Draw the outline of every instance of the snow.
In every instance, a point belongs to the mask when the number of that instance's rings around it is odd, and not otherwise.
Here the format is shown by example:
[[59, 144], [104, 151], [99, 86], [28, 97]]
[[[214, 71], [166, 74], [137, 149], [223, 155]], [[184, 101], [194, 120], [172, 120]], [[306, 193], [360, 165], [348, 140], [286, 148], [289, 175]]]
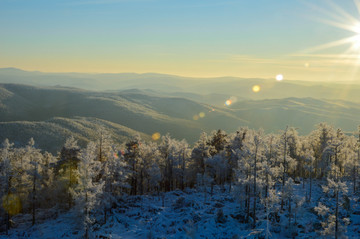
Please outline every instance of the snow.
[[[109, 217], [106, 224], [97, 223], [93, 225], [94, 230], [92, 236], [98, 238], [228, 238], [265, 238], [266, 222], [266, 216], [264, 208], [258, 207], [258, 222], [255, 230], [249, 224], [241, 221], [245, 215], [242, 211], [243, 202], [236, 201], [228, 186], [222, 187], [216, 186], [211, 197], [209, 188], [205, 199], [205, 191], [194, 189], [177, 190], [163, 194], [136, 196], [124, 196], [117, 201], [117, 206], [112, 209], [112, 213]], [[31, 215], [18, 215], [14, 219], [22, 218], [23, 222], [11, 230], [9, 236], [0, 235], [1, 238], [84, 238], [77, 220], [77, 214], [73, 210], [60, 212], [55, 209], [41, 212], [51, 214], [49, 219], [44, 219], [31, 228]], [[325, 198], [321, 187], [326, 181], [315, 181], [313, 187], [313, 198], [311, 203], [305, 202], [297, 213], [297, 224], [295, 230], [298, 234], [295, 238], [316, 238], [320, 236], [316, 231], [321, 229], [320, 218], [314, 209], [320, 202], [329, 204], [330, 201]], [[360, 212], [359, 195], [350, 196], [351, 206], [350, 225], [348, 226], [347, 233], [348, 238], [360, 238]], [[280, 215], [280, 221], [272, 223], [270, 230], [273, 238], [287, 238], [291, 230], [288, 228], [288, 215], [286, 209]], [[305, 190], [302, 184], [295, 184], [294, 193], [296, 197], [305, 197]]]

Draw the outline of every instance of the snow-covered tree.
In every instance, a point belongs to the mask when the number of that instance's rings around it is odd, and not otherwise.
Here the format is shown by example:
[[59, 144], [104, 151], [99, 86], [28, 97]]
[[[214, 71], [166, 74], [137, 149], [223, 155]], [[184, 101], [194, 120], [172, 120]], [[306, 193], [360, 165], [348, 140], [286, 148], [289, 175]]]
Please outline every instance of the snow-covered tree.
[[91, 226], [94, 222], [94, 218], [91, 213], [100, 203], [102, 199], [103, 190], [105, 182], [101, 180], [97, 181], [95, 180], [101, 167], [101, 162], [97, 160], [97, 148], [95, 143], [90, 142], [85, 149], [81, 150], [79, 156], [79, 163], [77, 168], [78, 174], [78, 182], [74, 188], [70, 188], [70, 192], [71, 192], [75, 201], [75, 208], [79, 216], [79, 221], [84, 230], [84, 237], [88, 238], [91, 231]]
[[73, 207], [72, 206], [73, 200], [71, 192], [77, 183], [77, 177], [76, 173], [79, 160], [78, 155], [80, 151], [80, 147], [79, 147], [76, 139], [71, 135], [66, 141], [60, 152], [60, 158], [57, 163], [55, 168], [55, 172], [58, 183], [58, 187], [63, 189], [63, 193], [67, 193], [67, 203], [69, 208]]
[[[282, 173], [282, 179], [281, 177], [282, 185], [282, 194], [284, 194], [285, 186], [289, 172], [290, 172], [295, 169], [297, 164], [296, 160], [289, 155], [289, 142], [292, 137], [290, 133], [288, 132], [289, 130], [287, 126], [286, 129], [282, 135], [281, 136], [281, 147], [279, 157], [280, 155], [280, 166]], [[284, 202], [284, 196], [282, 196], [281, 199], [281, 210], [283, 210]]]
[[39, 149], [34, 148], [35, 143], [32, 137], [25, 149], [25, 156], [30, 164], [30, 166], [26, 171], [26, 172], [29, 176], [29, 180], [28, 184], [30, 193], [28, 194], [31, 196], [32, 220], [32, 225], [34, 225], [36, 221], [36, 213], [37, 201], [38, 203], [40, 197], [36, 194], [41, 190], [42, 183], [41, 185], [41, 169], [42, 157], [43, 157]]
[[192, 171], [191, 176], [192, 180], [195, 184], [196, 181], [197, 175], [199, 173], [203, 175], [204, 175], [205, 171], [205, 160], [210, 157], [212, 151], [214, 150], [213, 147], [208, 144], [209, 138], [208, 136], [204, 131], [200, 136], [199, 140], [196, 142], [192, 150], [191, 155], [191, 164], [189, 167]]
[[323, 191], [330, 196], [329, 199], [335, 197], [335, 205], [334, 207], [331, 200], [329, 200], [329, 206], [325, 205], [320, 202], [316, 208], [315, 206], [315, 210], [323, 219], [322, 226], [323, 228], [322, 235], [327, 236], [334, 236], [334, 238], [341, 238], [345, 237], [346, 230], [346, 226], [350, 223], [348, 218], [343, 218], [341, 219], [339, 214], [340, 208], [340, 200], [341, 196], [345, 196], [348, 191], [348, 187], [347, 189], [346, 183], [339, 180], [333, 180], [329, 178], [327, 180], [327, 185], [323, 186]]
[[6, 224], [6, 235], [8, 235], [8, 231], [10, 228], [10, 215], [17, 213], [17, 205], [13, 205], [12, 198], [12, 186], [11, 182], [14, 175], [14, 169], [12, 165], [11, 160], [13, 152], [12, 145], [6, 138], [2, 145], [0, 153], [0, 184], [1, 186], [0, 197], [3, 203], [3, 208], [5, 212]]
[[138, 171], [137, 169], [140, 158], [140, 152], [139, 147], [142, 143], [141, 139], [139, 135], [135, 135], [133, 138], [126, 143], [125, 148], [124, 158], [126, 162], [128, 165], [130, 174], [128, 179], [130, 183], [129, 183], [131, 188], [130, 190], [130, 194], [133, 195], [137, 195], [138, 181], [137, 173]]
[[265, 206], [266, 220], [266, 239], [267, 239], [272, 236], [270, 232], [270, 224], [269, 215], [274, 212], [274, 210], [276, 206], [279, 201], [279, 197], [276, 195], [276, 191], [273, 189], [269, 189], [267, 196], [261, 199], [261, 203]]
[[309, 202], [311, 201], [312, 193], [312, 184], [314, 171], [315, 167], [314, 168], [315, 159], [313, 155], [313, 151], [308, 149], [304, 152], [304, 158], [305, 158], [303, 167], [304, 167], [306, 173], [309, 180], [309, 188], [307, 196], [307, 201]]

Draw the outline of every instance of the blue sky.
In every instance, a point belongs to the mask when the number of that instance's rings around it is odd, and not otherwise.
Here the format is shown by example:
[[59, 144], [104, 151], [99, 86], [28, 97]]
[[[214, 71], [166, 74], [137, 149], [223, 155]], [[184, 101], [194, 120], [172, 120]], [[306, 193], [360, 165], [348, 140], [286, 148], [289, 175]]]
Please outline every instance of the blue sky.
[[[346, 75], [347, 80], [353, 77], [353, 69], [358, 61], [340, 59], [342, 64], [330, 63], [339, 60], [336, 56], [342, 54], [351, 46], [352, 42], [338, 46], [311, 52], [307, 51], [319, 45], [355, 35], [354, 33], [323, 22], [329, 20], [350, 25], [355, 23], [346, 18], [346, 13], [359, 20], [359, 13], [353, 0], [337, 1], [334, 7], [329, 1], [271, 0], [191, 0], [81, 0], [67, 1], [49, 0], [45, 1], [33, 0], [0, 0], [0, 67], [16, 67], [28, 70], [36, 70], [54, 72], [154, 72], [192, 76], [219, 76], [230, 75], [244, 77], [272, 77], [278, 73], [284, 73], [290, 79], [300, 79], [327, 80], [335, 75]], [[303, 69], [305, 64], [312, 66]]]

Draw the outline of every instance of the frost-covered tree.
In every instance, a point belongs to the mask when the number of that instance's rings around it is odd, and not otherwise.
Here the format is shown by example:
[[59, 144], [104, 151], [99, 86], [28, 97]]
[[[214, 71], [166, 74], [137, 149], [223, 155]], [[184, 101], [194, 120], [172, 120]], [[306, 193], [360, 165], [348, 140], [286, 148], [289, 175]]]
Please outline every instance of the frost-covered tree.
[[[285, 184], [287, 180], [288, 174], [295, 169], [297, 164], [296, 160], [289, 155], [289, 144], [290, 138], [291, 140], [293, 136], [288, 132], [289, 130], [287, 126], [286, 129], [282, 135], [280, 140], [281, 142], [280, 155], [279, 153], [280, 159], [280, 168], [282, 172], [282, 178], [281, 176], [282, 186], [282, 194], [284, 194]], [[283, 210], [284, 202], [284, 198], [282, 195], [281, 200], [281, 210]]]
[[[235, 172], [236, 178], [235, 186], [234, 191], [234, 195], [240, 202], [244, 202], [244, 206], [243, 207], [246, 214], [246, 221], [248, 222], [250, 217], [251, 185], [252, 182], [251, 177], [251, 172], [252, 166], [249, 159], [251, 152], [248, 147], [244, 145], [243, 149], [242, 150], [238, 150], [236, 151], [238, 160], [238, 166]], [[250, 132], [247, 137], [248, 138], [250, 134]]]
[[282, 196], [284, 200], [286, 200], [288, 207], [288, 221], [289, 229], [291, 225], [292, 211], [292, 201], [294, 197], [294, 182], [292, 178], [288, 178], [288, 179], [285, 184], [284, 191], [284, 195]]
[[[323, 186], [323, 191], [330, 196], [329, 199], [334, 197], [336, 202], [332, 202], [332, 200], [329, 200], [329, 205], [328, 206], [320, 202], [317, 207], [314, 208], [317, 213], [321, 216], [323, 220], [322, 225], [323, 228], [322, 235], [327, 236], [334, 236], [334, 238], [345, 238], [346, 228], [349, 222], [349, 218], [340, 218], [339, 214], [340, 208], [340, 197], [346, 195], [348, 189], [346, 183], [339, 180], [333, 180], [328, 177], [327, 185]], [[335, 207], [334, 205], [330, 203], [335, 203]]]
[[210, 151], [211, 156], [215, 156], [214, 155], [219, 153], [224, 150], [228, 142], [227, 138], [227, 134], [223, 131], [219, 129], [220, 130], [214, 131], [212, 132], [209, 138], [208, 144], [212, 147], [209, 148], [213, 149]]
[[[244, 196], [247, 219], [252, 218], [252, 226], [255, 227], [256, 223], [256, 211], [257, 203], [259, 195], [258, 186], [260, 186], [262, 182], [258, 178], [258, 169], [260, 168], [262, 160], [265, 158], [264, 138], [264, 134], [262, 130], [257, 131], [249, 130], [243, 143], [242, 151], [237, 151], [238, 156], [238, 171], [237, 169], [238, 183], [236, 191], [236, 195], [237, 194], [242, 191]], [[252, 198], [252, 211], [250, 214], [251, 200]], [[242, 189], [240, 188], [245, 187]]]
[[48, 208], [54, 206], [56, 201], [56, 192], [58, 189], [56, 188], [54, 174], [54, 167], [56, 159], [51, 153], [45, 152], [41, 158], [42, 160], [40, 164], [41, 168], [40, 174], [41, 184], [41, 190], [39, 193], [41, 196], [42, 201], [41, 206], [44, 208]]
[[84, 229], [84, 237], [88, 238], [91, 232], [92, 226], [91, 226], [94, 222], [94, 218], [91, 213], [100, 203], [102, 199], [103, 190], [105, 181], [99, 180], [95, 180], [101, 167], [101, 162], [97, 160], [97, 148], [96, 143], [90, 142], [85, 149], [81, 149], [79, 156], [79, 163], [77, 169], [79, 177], [78, 178], [78, 182], [76, 186], [70, 190], [75, 200], [75, 208], [79, 216], [82, 228]]
[[161, 169], [162, 173], [162, 183], [164, 191], [169, 191], [174, 190], [177, 184], [181, 180], [180, 178], [179, 169], [182, 162], [182, 156], [183, 158], [182, 150], [184, 147], [181, 142], [174, 139], [170, 137], [170, 135], [163, 136], [158, 148], [160, 154], [160, 158], [159, 165]]
[[261, 157], [261, 151], [260, 147], [262, 147], [263, 143], [263, 138], [262, 140], [263, 135], [263, 131], [258, 131], [260, 132], [255, 133], [253, 141], [254, 152], [253, 153], [253, 200], [253, 228], [255, 228], [256, 224], [256, 207], [258, 194], [257, 187], [257, 179], [258, 175], [257, 175], [259, 160]]
[[178, 187], [182, 190], [184, 190], [186, 185], [188, 181], [189, 172], [188, 169], [189, 169], [188, 165], [190, 160], [191, 154], [191, 150], [188, 143], [184, 140], [180, 141], [178, 141], [178, 155], [177, 164], [175, 170], [175, 176]]
[[214, 151], [213, 147], [208, 144], [209, 138], [208, 136], [204, 131], [200, 136], [199, 140], [196, 142], [192, 150], [191, 155], [191, 159], [192, 163], [191, 163], [190, 167], [192, 170], [192, 180], [195, 184], [196, 180], [197, 174], [201, 174], [204, 175], [205, 171], [205, 160], [211, 156], [211, 152]]
[[324, 176], [324, 172], [325, 170], [328, 166], [326, 162], [322, 161], [327, 159], [324, 157], [324, 153], [326, 148], [330, 145], [332, 140], [335, 136], [335, 132], [334, 128], [326, 123], [322, 123], [318, 124], [316, 130], [312, 131], [310, 135], [309, 135], [315, 159], [314, 164], [314, 173], [315, 177], [322, 177]]
[[229, 190], [231, 192], [232, 183], [235, 179], [235, 176], [236, 170], [238, 166], [238, 162], [239, 158], [238, 159], [239, 152], [241, 152], [243, 148], [243, 146], [246, 136], [248, 129], [249, 128], [241, 128], [229, 136], [229, 142], [226, 147], [226, 156], [228, 160], [227, 165], [228, 169], [227, 170], [227, 174], [228, 180], [230, 185]]
[[141, 139], [139, 135], [135, 135], [133, 138], [126, 143], [125, 148], [124, 158], [127, 163], [129, 167], [130, 174], [128, 178], [131, 189], [130, 190], [130, 194], [132, 195], [136, 195], [137, 193], [138, 181], [137, 173], [137, 169], [140, 158], [139, 153], [140, 153], [139, 148], [139, 147], [142, 143]]
[[266, 220], [266, 239], [267, 239], [272, 236], [270, 232], [270, 224], [269, 215], [274, 212], [274, 210], [276, 206], [279, 201], [279, 197], [276, 195], [276, 191], [274, 189], [270, 189], [265, 197], [261, 199], [261, 203], [265, 206]]
[[41, 169], [42, 157], [43, 157], [39, 149], [34, 148], [35, 143], [32, 137], [25, 149], [25, 156], [30, 164], [30, 166], [26, 171], [29, 176], [29, 180], [28, 184], [30, 193], [29, 194], [31, 198], [30, 201], [31, 201], [32, 221], [32, 225], [34, 225], [36, 221], [36, 209], [37, 205], [40, 200], [40, 198], [37, 194], [41, 189]]
[[309, 202], [311, 201], [312, 193], [312, 185], [314, 170], [315, 169], [314, 165], [315, 159], [313, 155], [313, 151], [309, 149], [307, 149], [304, 153], [304, 163], [303, 167], [304, 167], [306, 173], [309, 180], [309, 188], [307, 196], [307, 201]]
[[6, 224], [6, 235], [8, 235], [8, 231], [10, 228], [10, 217], [13, 212], [10, 210], [13, 208], [11, 200], [12, 200], [12, 186], [11, 182], [14, 175], [14, 169], [12, 165], [11, 160], [13, 152], [13, 144], [10, 143], [8, 139], [5, 139], [5, 140], [2, 145], [2, 147], [0, 153], [0, 184], [1, 186], [0, 197], [2, 200], [3, 204], [3, 208], [5, 212]]
[[215, 182], [220, 185], [223, 185], [226, 179], [227, 167], [228, 169], [227, 164], [228, 162], [224, 153], [220, 154], [217, 154], [205, 160], [205, 164], [206, 170], [205, 168], [205, 173], [208, 177], [212, 178], [212, 181]]
[[358, 183], [358, 174], [360, 163], [360, 159], [359, 161], [360, 155], [360, 143], [359, 139], [358, 139], [353, 136], [350, 136], [346, 138], [345, 146], [342, 150], [342, 159], [341, 159], [344, 166], [344, 173], [352, 182], [352, 189], [353, 193], [357, 193]]
[[73, 207], [72, 206], [73, 200], [71, 192], [77, 183], [77, 179], [78, 175], [76, 173], [79, 160], [78, 155], [80, 151], [80, 147], [79, 147], [76, 139], [71, 135], [66, 141], [60, 152], [59, 159], [56, 165], [55, 170], [56, 177], [58, 181], [58, 187], [63, 189], [63, 193], [67, 194], [67, 203], [69, 208]]

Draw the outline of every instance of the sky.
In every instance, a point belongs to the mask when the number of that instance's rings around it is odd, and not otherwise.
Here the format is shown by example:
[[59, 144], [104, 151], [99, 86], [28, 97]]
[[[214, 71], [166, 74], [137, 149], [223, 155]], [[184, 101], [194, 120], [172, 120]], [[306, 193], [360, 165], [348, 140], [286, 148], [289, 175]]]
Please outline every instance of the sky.
[[132, 72], [139, 73], [152, 72], [197, 77], [233, 76], [250, 78], [274, 78], [279, 74], [290, 80], [340, 81], [351, 81], [360, 79], [357, 69], [360, 62], [360, 16], [357, 1], [349, 0], [333, 1], [323, 0], [169, 0], [5, 0], [0, 0], [0, 68], [8, 67], [49, 72], [87, 72], [110, 73]]

